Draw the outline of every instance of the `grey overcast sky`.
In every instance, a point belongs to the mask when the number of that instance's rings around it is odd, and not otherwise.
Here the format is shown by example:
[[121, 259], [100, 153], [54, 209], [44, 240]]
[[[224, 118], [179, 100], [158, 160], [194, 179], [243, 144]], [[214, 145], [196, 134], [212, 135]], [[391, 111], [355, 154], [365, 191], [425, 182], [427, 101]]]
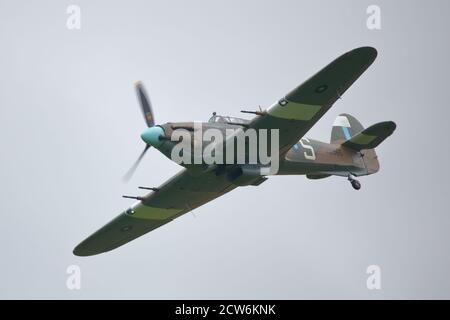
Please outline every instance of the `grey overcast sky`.
[[[0, 253], [0, 298], [143, 298], [154, 299], [187, 298], [313, 298], [450, 298], [449, 257], [449, 123], [448, 88], [449, 78], [448, 1], [233, 1], [87, 1], [16, 1], [0, 0], [0, 132], [2, 153], [0, 171]], [[258, 188], [240, 188], [110, 253], [82, 259], [71, 253], [77, 243], [125, 209], [131, 202], [121, 198], [121, 194], [138, 194], [137, 185], [158, 185], [181, 169], [155, 150], [149, 152], [133, 179], [126, 185], [120, 179], [144, 146], [138, 136], [145, 127], [134, 94], [133, 81], [143, 80], [151, 97], [157, 122], [207, 120], [213, 111], [238, 117], [241, 108], [254, 109], [259, 105], [268, 106], [342, 53], [366, 44], [378, 48], [378, 59], [306, 136], [328, 142], [334, 117], [343, 112], [351, 113], [366, 126], [384, 120], [394, 120], [398, 130], [377, 149], [382, 170], [375, 175], [361, 178], [363, 189], [356, 193], [345, 179], [335, 177], [313, 182], [302, 176], [272, 177]], [[366, 267], [377, 264], [381, 268], [382, 290], [366, 289]], [[66, 29], [66, 8], [73, 3], [81, 8], [81, 30]], [[81, 290], [66, 289], [66, 267], [77, 264], [81, 269]], [[366, 8], [373, 3], [381, 8], [381, 30], [368, 30]]]

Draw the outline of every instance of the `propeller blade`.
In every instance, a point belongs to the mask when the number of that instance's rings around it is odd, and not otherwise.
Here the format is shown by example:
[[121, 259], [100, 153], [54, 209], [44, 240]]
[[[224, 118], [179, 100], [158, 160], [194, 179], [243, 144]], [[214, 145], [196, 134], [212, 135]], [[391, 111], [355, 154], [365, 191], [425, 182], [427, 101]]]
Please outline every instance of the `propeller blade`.
[[152, 127], [155, 125], [153, 112], [151, 104], [144, 87], [141, 81], [137, 82], [136, 82], [135, 86], [142, 113], [143, 113], [144, 118], [148, 127]]
[[123, 181], [126, 182], [130, 180], [138, 166], [140, 162], [149, 148], [150, 148], [150, 145], [146, 145], [146, 146], [139, 156], [138, 158], [133, 165], [127, 172], [123, 177]]

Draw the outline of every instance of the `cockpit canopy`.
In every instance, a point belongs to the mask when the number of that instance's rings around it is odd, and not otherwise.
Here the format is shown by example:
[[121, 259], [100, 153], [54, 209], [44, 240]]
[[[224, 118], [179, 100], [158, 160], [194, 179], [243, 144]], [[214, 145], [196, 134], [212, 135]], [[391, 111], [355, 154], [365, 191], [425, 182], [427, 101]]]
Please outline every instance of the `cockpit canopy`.
[[219, 123], [238, 124], [247, 124], [251, 121], [248, 120], [234, 117], [226, 116], [222, 116], [214, 114], [208, 121], [210, 123]]

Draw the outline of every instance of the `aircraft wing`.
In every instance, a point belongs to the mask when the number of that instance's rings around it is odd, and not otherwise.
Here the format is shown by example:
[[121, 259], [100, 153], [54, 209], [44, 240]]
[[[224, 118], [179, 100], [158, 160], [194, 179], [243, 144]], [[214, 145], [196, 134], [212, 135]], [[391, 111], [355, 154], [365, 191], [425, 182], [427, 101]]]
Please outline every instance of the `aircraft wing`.
[[112, 250], [132, 240], [169, 222], [185, 213], [210, 201], [230, 191], [236, 187], [229, 182], [223, 175], [217, 176], [212, 172], [205, 172], [195, 175], [191, 172], [184, 169], [160, 186], [157, 191], [148, 194], [144, 200], [140, 201], [126, 210], [114, 219], [79, 244], [73, 251], [75, 255], [82, 256], [94, 255]]
[[377, 55], [376, 49], [369, 47], [361, 47], [348, 52], [339, 57], [316, 74], [275, 103], [263, 113], [252, 120], [248, 126], [249, 128], [260, 129], [279, 129], [280, 156], [284, 155], [287, 151], [305, 135], [309, 130], [330, 108], [334, 103], [359, 77], [373, 62]]

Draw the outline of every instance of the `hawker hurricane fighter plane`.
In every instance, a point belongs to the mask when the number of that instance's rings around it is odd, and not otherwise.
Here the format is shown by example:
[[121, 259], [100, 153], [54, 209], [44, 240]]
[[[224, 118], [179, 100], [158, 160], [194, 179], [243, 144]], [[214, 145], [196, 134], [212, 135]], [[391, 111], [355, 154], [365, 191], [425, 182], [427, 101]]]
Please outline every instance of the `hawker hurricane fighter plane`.
[[[223, 134], [225, 140], [230, 140], [228, 133], [237, 130], [244, 133], [254, 130], [261, 132], [271, 131], [277, 140], [271, 139], [269, 144], [276, 147], [276, 159], [278, 164], [275, 171], [264, 171], [259, 156], [256, 162], [248, 163], [208, 162], [181, 163], [183, 170], [158, 187], [139, 187], [152, 191], [146, 195], [133, 197], [125, 196], [139, 201], [83, 241], [74, 250], [74, 254], [80, 256], [89, 256], [109, 251], [163, 225], [188, 212], [240, 186], [256, 186], [266, 181], [270, 175], [305, 175], [310, 179], [320, 179], [332, 176], [340, 176], [348, 179], [355, 190], [359, 190], [361, 186], [355, 177], [376, 173], [379, 169], [379, 162], [374, 148], [392, 134], [396, 127], [395, 123], [391, 121], [377, 123], [365, 129], [354, 117], [348, 114], [340, 114], [332, 126], [330, 144], [306, 138], [305, 135], [312, 127], [375, 60], [378, 51], [370, 47], [361, 47], [346, 53], [335, 60], [305, 82], [278, 100], [266, 110], [244, 111], [255, 115], [253, 119], [247, 120], [214, 114], [207, 123], [181, 122], [155, 125], [152, 107], [141, 83], [135, 84], [142, 111], [148, 128], [140, 135], [145, 144], [145, 149], [127, 175], [129, 179], [148, 148], [154, 147], [173, 161], [173, 151], [181, 141], [177, 131], [183, 131], [183, 139], [193, 137], [193, 144], [197, 144], [194, 135], [201, 129], [204, 133], [211, 129]], [[251, 148], [246, 145], [245, 154]], [[256, 149], [261, 148], [261, 144], [256, 144]], [[210, 144], [219, 142], [211, 139]]]

